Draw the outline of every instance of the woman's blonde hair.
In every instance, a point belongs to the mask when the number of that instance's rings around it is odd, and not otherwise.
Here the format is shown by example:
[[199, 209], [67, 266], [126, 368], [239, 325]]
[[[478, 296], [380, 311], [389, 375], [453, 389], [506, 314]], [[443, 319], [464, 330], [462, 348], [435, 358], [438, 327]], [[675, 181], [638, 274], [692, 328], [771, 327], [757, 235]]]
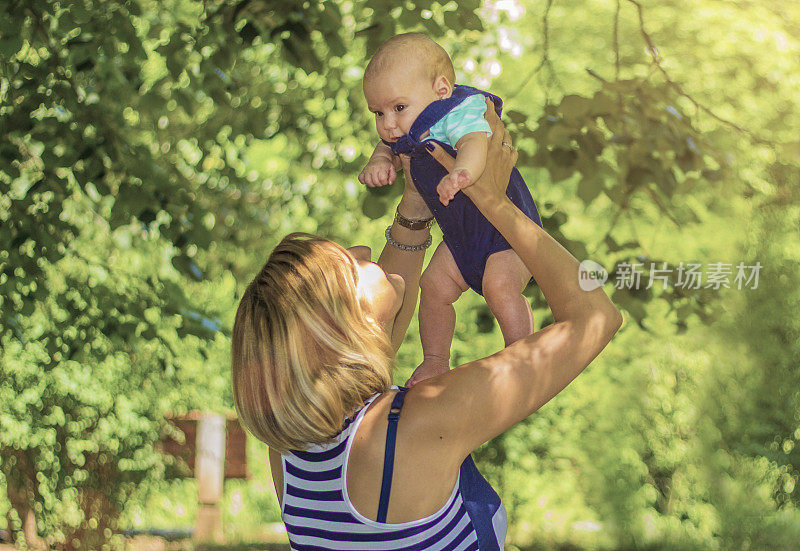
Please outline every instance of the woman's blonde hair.
[[253, 435], [281, 453], [330, 441], [341, 429], [346, 416], [354, 412], [371, 395], [389, 390], [392, 381], [393, 355], [390, 341], [380, 324], [360, 302], [357, 291], [358, 272], [354, 258], [337, 243], [309, 234], [293, 233], [286, 236], [273, 250], [264, 266], [245, 290], [236, 313], [232, 336], [232, 377], [234, 401], [240, 419]]

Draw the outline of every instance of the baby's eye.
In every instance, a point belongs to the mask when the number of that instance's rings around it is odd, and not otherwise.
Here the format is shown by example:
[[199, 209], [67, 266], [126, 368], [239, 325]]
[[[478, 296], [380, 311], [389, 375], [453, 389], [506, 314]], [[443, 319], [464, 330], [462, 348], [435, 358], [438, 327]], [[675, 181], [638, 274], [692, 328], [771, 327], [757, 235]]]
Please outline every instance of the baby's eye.
[[395, 110], [398, 112], [399, 112], [404, 110], [406, 106], [402, 104], [398, 104], [400, 105], [395, 106]]
[[375, 114], [375, 116], [379, 118], [383, 116], [383, 113], [380, 111], [376, 111]]

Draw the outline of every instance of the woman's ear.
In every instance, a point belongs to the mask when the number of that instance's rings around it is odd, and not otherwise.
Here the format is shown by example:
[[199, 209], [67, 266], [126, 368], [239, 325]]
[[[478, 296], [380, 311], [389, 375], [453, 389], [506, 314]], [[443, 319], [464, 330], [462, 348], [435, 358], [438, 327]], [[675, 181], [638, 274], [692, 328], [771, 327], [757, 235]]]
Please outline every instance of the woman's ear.
[[443, 99], [451, 96], [453, 89], [453, 84], [443, 75], [441, 75], [435, 79], [433, 86], [434, 92], [438, 99]]

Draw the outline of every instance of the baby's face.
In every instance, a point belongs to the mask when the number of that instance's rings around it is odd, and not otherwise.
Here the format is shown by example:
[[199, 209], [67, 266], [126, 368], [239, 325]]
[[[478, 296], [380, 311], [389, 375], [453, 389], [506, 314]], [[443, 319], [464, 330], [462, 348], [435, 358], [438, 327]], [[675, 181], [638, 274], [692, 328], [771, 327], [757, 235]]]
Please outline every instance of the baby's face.
[[379, 136], [389, 142], [394, 142], [403, 135], [408, 133], [412, 124], [420, 113], [432, 102], [439, 99], [434, 90], [434, 83], [425, 78], [417, 69], [407, 66], [398, 68], [375, 75], [364, 81], [364, 91], [369, 110], [375, 114], [376, 125]]

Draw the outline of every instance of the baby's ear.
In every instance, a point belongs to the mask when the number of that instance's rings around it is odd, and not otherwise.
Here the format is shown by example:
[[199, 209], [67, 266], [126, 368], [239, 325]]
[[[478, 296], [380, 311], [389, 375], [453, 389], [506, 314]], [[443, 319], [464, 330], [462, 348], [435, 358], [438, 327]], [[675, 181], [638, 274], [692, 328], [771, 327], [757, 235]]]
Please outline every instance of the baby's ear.
[[448, 97], [452, 94], [453, 88], [453, 83], [449, 82], [446, 76], [440, 75], [434, 82], [433, 89], [434, 87], [434, 92], [439, 99], [443, 99]]

